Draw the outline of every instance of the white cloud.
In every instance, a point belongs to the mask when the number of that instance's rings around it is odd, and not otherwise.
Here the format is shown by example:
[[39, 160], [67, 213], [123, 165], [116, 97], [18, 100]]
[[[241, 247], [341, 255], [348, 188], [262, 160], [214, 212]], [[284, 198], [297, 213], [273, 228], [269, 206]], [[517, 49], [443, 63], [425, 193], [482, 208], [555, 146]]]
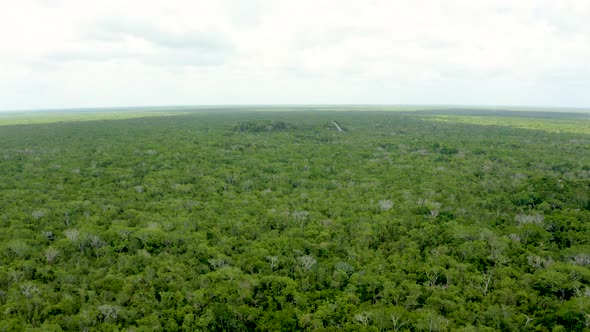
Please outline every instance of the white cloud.
[[0, 109], [167, 104], [298, 103], [446, 103], [590, 106], [590, 72], [588, 64], [590, 57], [590, 1], [508, 0], [393, 1], [377, 0], [298, 0], [140, 1], [136, 0], [120, 1], [22, 0], [17, 2], [0, 0]]

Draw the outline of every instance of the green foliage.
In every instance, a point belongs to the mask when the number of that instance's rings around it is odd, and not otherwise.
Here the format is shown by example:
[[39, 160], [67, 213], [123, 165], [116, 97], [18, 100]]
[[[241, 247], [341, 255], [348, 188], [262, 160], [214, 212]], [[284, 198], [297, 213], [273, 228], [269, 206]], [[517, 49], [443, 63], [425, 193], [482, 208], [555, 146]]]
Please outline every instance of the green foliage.
[[[528, 127], [519, 114], [470, 115], [399, 112], [315, 112], [185, 112], [177, 116], [10, 126], [0, 128], [0, 330], [77, 331], [235, 331], [456, 331], [582, 331], [590, 328], [590, 139], [585, 118], [567, 118], [565, 131], [555, 131], [556, 115], [534, 118]], [[343, 132], [334, 131], [333, 120], [347, 129]]]
[[295, 128], [296, 127], [286, 122], [280, 121], [267, 121], [261, 120], [259, 121], [253, 121], [241, 122], [232, 128], [236, 131], [256, 133], [261, 132], [282, 131]]

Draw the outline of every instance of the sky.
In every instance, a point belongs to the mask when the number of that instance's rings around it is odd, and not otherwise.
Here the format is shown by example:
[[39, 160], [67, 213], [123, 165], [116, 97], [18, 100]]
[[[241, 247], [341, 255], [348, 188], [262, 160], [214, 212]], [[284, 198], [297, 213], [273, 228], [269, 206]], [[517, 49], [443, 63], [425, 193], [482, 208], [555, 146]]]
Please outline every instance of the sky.
[[180, 105], [309, 104], [425, 104], [590, 107], [590, 0], [416, 0], [410, 1], [382, 0], [161, 0], [92, 0], [0, 0], [0, 110], [97, 107]]

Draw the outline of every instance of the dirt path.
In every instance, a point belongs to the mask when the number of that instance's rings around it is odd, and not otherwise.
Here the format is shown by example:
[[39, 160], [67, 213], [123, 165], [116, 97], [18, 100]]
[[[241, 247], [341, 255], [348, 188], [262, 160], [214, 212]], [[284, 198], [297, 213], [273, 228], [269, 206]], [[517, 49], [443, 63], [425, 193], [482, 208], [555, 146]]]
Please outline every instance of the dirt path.
[[336, 127], [337, 131], [341, 132], [345, 132], [344, 131], [336, 121], [332, 121], [333, 125]]

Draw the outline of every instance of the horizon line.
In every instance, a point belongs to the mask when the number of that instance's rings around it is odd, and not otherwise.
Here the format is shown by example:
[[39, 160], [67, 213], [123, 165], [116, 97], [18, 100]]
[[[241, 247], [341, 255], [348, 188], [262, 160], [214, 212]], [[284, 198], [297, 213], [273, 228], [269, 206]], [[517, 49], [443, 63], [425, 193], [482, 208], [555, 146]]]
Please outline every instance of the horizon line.
[[471, 104], [387, 104], [373, 103], [343, 104], [321, 103], [314, 104], [312, 103], [300, 103], [295, 104], [198, 104], [156, 105], [113, 106], [92, 106], [70, 107], [31, 108], [13, 109], [0, 109], [0, 113], [44, 112], [67, 111], [110, 111], [123, 110], [127, 111], [140, 110], [150, 111], [161, 110], [188, 109], [193, 108], [204, 109], [208, 108], [221, 109], [250, 108], [286, 108], [290, 107], [295, 108], [303, 108], [310, 107], [319, 108], [338, 107], [353, 108], [364, 107], [368, 108], [407, 107], [414, 108], [418, 107], [433, 108], [447, 108], [447, 107], [484, 109], [528, 109], [551, 110], [556, 110], [560, 109], [567, 110], [590, 111], [590, 107], [576, 106], [547, 106], [533, 105]]

